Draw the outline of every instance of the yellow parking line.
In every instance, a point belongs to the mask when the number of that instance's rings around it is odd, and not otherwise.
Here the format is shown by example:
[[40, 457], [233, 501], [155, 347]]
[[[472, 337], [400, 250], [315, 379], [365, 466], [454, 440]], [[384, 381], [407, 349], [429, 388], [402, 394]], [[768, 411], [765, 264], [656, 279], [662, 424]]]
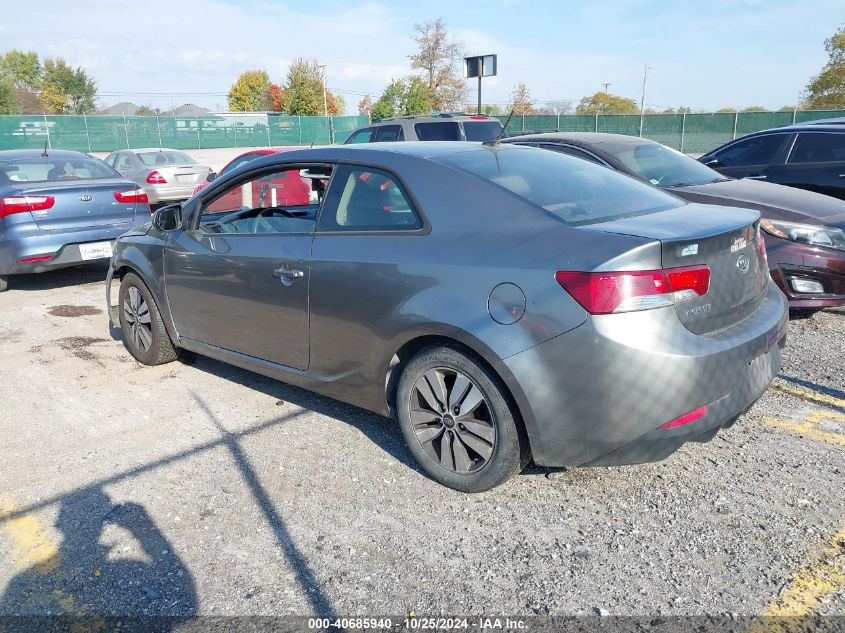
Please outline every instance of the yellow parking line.
[[843, 590], [845, 586], [845, 526], [843, 526], [817, 555], [800, 568], [791, 581], [778, 597], [762, 614], [760, 623], [751, 630], [759, 633], [780, 631], [787, 632], [808, 630], [813, 613], [823, 599]]
[[60, 562], [59, 548], [56, 542], [51, 536], [48, 529], [32, 514], [23, 514], [10, 518], [19, 511], [20, 506], [10, 494], [0, 493], [0, 525], [9, 537], [17, 553], [17, 563], [19, 568], [33, 567], [40, 573], [45, 574], [54, 570]]
[[798, 388], [779, 384], [770, 386], [771, 390], [800, 398], [835, 407], [845, 409], [845, 400], [825, 394]]
[[772, 426], [786, 430], [816, 440], [839, 446], [845, 447], [845, 434], [829, 432], [818, 429], [818, 423], [826, 419], [831, 419], [845, 423], [845, 414], [827, 411], [815, 411], [803, 422], [793, 422], [783, 419], [766, 416], [762, 416], [762, 421]]

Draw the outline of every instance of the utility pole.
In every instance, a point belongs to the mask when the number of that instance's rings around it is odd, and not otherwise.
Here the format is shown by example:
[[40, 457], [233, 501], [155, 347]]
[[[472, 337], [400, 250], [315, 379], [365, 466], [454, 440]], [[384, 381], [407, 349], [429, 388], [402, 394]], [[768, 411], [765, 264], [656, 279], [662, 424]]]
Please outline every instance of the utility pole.
[[320, 65], [321, 72], [322, 76], [323, 90], [324, 104], [324, 115], [327, 121], [327, 129], [329, 136], [329, 144], [332, 144], [333, 142], [331, 130], [331, 121], [329, 117], [327, 106], [327, 98], [326, 75], [326, 65]]
[[641, 138], [643, 134], [644, 124], [644, 111], [646, 96], [647, 87], [648, 73], [650, 69], [647, 63], [644, 66], [644, 73], [642, 94], [641, 101], [641, 111], [640, 118], [639, 135]]
[[612, 84], [608, 82], [609, 83], [604, 83], [600, 84], [603, 85], [605, 94], [608, 94], [608, 89], [611, 84], [612, 86]]

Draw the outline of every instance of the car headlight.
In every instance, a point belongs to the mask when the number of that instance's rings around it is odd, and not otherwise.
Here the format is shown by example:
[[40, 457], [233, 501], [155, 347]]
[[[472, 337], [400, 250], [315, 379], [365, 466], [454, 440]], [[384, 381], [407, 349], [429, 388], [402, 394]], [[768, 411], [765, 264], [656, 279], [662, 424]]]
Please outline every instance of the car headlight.
[[762, 229], [772, 235], [797, 242], [821, 246], [845, 251], [845, 233], [839, 228], [788, 222], [778, 220], [764, 219], [760, 222]]

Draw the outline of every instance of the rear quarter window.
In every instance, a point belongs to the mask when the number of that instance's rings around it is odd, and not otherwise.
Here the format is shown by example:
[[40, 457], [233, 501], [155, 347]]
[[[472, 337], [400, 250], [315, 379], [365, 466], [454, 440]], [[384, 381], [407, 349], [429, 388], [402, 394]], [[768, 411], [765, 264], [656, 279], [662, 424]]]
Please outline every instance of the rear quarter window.
[[434, 122], [424, 122], [415, 124], [414, 129], [418, 139], [421, 141], [456, 141], [461, 140], [459, 125], [456, 121], [438, 121]]
[[570, 225], [579, 225], [665, 210], [685, 204], [682, 200], [632, 178], [588, 161], [543, 149], [518, 146], [484, 147], [478, 150], [442, 155], [433, 160], [455, 167], [499, 186], [535, 205], [554, 217]]

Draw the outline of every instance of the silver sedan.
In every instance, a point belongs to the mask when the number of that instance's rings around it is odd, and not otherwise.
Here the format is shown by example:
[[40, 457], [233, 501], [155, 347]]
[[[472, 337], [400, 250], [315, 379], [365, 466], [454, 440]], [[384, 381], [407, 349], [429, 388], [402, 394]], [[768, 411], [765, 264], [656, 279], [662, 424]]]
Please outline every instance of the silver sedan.
[[184, 200], [190, 197], [198, 184], [205, 181], [211, 170], [210, 166], [200, 165], [184, 152], [171, 149], [143, 148], [116, 151], [106, 157], [105, 162], [115, 169], [126, 178], [139, 184], [147, 193], [150, 204]]

